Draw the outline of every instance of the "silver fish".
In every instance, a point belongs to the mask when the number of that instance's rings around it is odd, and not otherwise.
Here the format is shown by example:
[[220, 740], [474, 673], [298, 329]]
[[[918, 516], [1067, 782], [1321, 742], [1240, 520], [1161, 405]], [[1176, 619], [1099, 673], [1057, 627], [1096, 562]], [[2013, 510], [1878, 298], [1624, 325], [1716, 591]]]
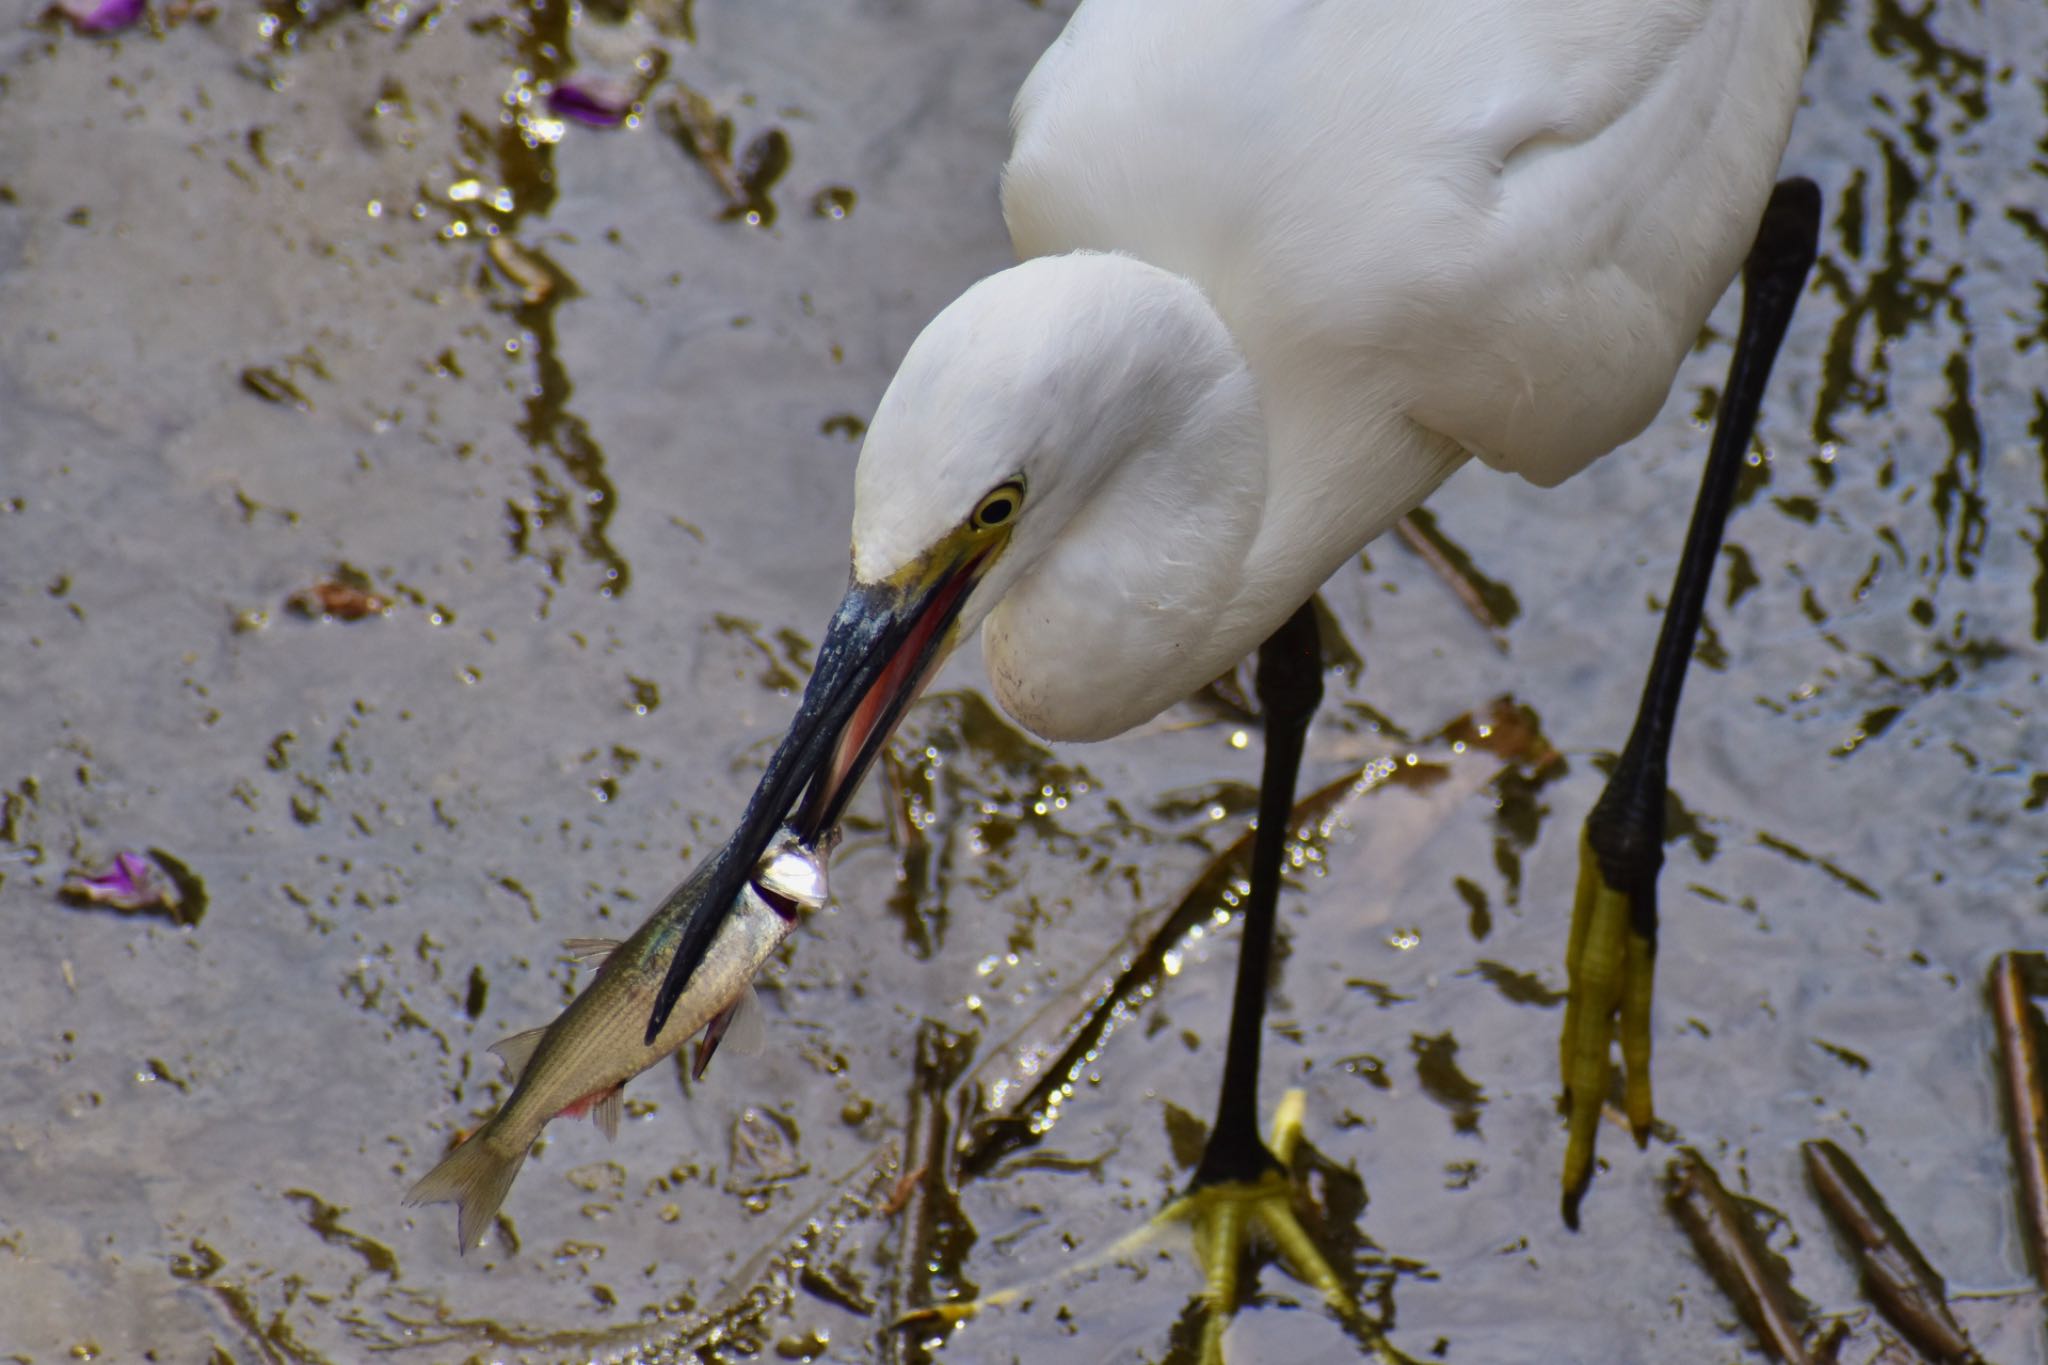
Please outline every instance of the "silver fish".
[[645, 1020], [675, 952], [681, 926], [705, 893], [716, 858], [707, 859], [628, 940], [615, 946], [600, 940], [571, 940], [570, 947], [584, 956], [607, 953], [597, 975], [552, 1024], [508, 1037], [492, 1048], [515, 1079], [514, 1092], [499, 1110], [412, 1187], [403, 1202], [410, 1206], [456, 1202], [461, 1250], [476, 1245], [498, 1211], [534, 1141], [551, 1118], [589, 1113], [609, 1138], [617, 1132], [625, 1082], [673, 1053], [702, 1028], [707, 1033], [696, 1067], [698, 1074], [751, 991], [751, 978], [793, 930], [800, 914], [818, 909], [826, 900], [829, 838], [810, 848], [786, 828], [770, 843], [657, 1039], [644, 1042]]

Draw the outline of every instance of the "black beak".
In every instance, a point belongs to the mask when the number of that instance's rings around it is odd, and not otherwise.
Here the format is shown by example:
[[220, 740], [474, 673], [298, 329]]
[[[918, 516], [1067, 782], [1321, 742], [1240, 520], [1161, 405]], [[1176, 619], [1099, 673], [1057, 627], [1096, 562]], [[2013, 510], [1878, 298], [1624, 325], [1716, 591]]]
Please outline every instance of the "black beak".
[[770, 760], [734, 834], [718, 853], [707, 892], [683, 927], [676, 951], [655, 1002], [645, 1034], [649, 1045], [657, 1037], [771, 838], [802, 800], [802, 809], [791, 822], [799, 839], [809, 847], [833, 826], [900, 718], [946, 652], [952, 625], [989, 555], [979, 552], [938, 573], [917, 574], [912, 587], [893, 582], [853, 585], [830, 622], [791, 729]]

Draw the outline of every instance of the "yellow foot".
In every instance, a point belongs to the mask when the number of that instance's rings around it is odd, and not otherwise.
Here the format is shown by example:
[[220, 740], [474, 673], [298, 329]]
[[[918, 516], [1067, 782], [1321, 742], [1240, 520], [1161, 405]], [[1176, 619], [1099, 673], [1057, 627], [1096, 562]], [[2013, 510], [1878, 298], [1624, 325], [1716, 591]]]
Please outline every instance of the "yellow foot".
[[[1276, 1251], [1285, 1270], [1299, 1282], [1317, 1291], [1330, 1311], [1349, 1325], [1362, 1320], [1358, 1306], [1293, 1213], [1293, 1184], [1281, 1171], [1271, 1171], [1255, 1181], [1202, 1187], [1175, 1200], [1155, 1219], [1156, 1224], [1182, 1224], [1192, 1231], [1196, 1256], [1204, 1271], [1204, 1312], [1199, 1359], [1206, 1365], [1223, 1365], [1223, 1332], [1239, 1307], [1239, 1276], [1252, 1237], [1260, 1236]], [[1302, 1091], [1292, 1089], [1284, 1095], [1274, 1119], [1269, 1149], [1284, 1167], [1291, 1165], [1301, 1134], [1306, 1099]]]
[[[1137, 1257], [1180, 1228], [1188, 1229], [1204, 1276], [1202, 1327], [1198, 1358], [1203, 1365], [1225, 1365], [1223, 1334], [1239, 1305], [1239, 1279], [1246, 1252], [1256, 1238], [1273, 1248], [1288, 1274], [1318, 1293], [1327, 1307], [1387, 1365], [1411, 1365], [1408, 1359], [1386, 1344], [1293, 1212], [1294, 1184], [1277, 1170], [1253, 1182], [1212, 1185], [1181, 1196], [1146, 1224], [1093, 1257], [1059, 1272], [1061, 1278]], [[944, 1304], [906, 1314], [898, 1326], [932, 1321], [957, 1324], [985, 1308], [1030, 1298], [1040, 1287], [1035, 1284], [1002, 1289], [972, 1300]], [[1302, 1133], [1305, 1097], [1300, 1090], [1286, 1092], [1276, 1113], [1268, 1148], [1284, 1167], [1291, 1164]]]
[[1618, 1031], [1621, 1046], [1626, 1114], [1639, 1148], [1647, 1143], [1654, 1117], [1650, 1076], [1650, 1018], [1655, 946], [1635, 930], [1632, 898], [1609, 885], [1591, 848], [1582, 839], [1580, 873], [1567, 954], [1569, 988], [1561, 1044], [1561, 1068], [1569, 1141], [1563, 1168], [1563, 1217], [1569, 1226], [1578, 1227], [1578, 1207], [1593, 1174], [1596, 1132], [1611, 1083], [1611, 1050]]

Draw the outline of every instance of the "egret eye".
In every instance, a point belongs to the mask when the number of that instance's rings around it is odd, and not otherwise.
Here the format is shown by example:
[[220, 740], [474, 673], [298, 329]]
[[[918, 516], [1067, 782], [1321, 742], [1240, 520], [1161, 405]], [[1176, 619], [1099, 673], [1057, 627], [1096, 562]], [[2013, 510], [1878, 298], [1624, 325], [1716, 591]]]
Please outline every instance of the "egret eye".
[[1000, 485], [984, 496], [971, 517], [970, 523], [975, 530], [990, 530], [1008, 523], [1020, 509], [1025, 493], [1021, 481], [1012, 480]]

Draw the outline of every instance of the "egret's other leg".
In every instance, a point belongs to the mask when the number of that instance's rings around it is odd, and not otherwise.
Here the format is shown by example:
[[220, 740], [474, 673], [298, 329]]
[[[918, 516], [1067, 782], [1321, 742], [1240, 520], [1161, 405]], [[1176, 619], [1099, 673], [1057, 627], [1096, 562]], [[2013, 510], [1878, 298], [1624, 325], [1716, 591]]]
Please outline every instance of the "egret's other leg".
[[1279, 1163], [1259, 1138], [1257, 1104], [1258, 1075], [1281, 871], [1305, 734], [1322, 694], [1320, 639], [1312, 602], [1301, 606], [1259, 649], [1256, 683], [1265, 728], [1265, 747], [1257, 825], [1242, 924], [1242, 936], [1218, 1112], [1191, 1188], [1227, 1182], [1251, 1183], [1279, 1170]]
[[[1146, 1225], [1065, 1273], [1138, 1257], [1179, 1226], [1187, 1228], [1205, 1276], [1198, 1357], [1206, 1365], [1223, 1365], [1222, 1336], [1239, 1301], [1239, 1280], [1249, 1242], [1264, 1241], [1298, 1281], [1314, 1289], [1374, 1358], [1386, 1365], [1410, 1365], [1361, 1314], [1352, 1294], [1295, 1216], [1289, 1167], [1301, 1135], [1304, 1096], [1289, 1090], [1277, 1107], [1270, 1138], [1262, 1142], [1258, 1129], [1258, 1072], [1281, 872], [1304, 738], [1322, 691], [1320, 641], [1312, 602], [1299, 609], [1259, 650], [1256, 688], [1265, 719], [1266, 749], [1232, 1014], [1217, 1116], [1189, 1189]], [[990, 1306], [1029, 1298], [1035, 1286], [1018, 1286], [919, 1311], [904, 1320], [958, 1322]]]
[[1281, 871], [1305, 733], [1322, 694], [1320, 640], [1312, 602], [1302, 607], [1259, 649], [1256, 685], [1265, 725], [1265, 756], [1231, 1020], [1217, 1115], [1188, 1192], [1161, 1214], [1160, 1221], [1189, 1224], [1206, 1279], [1201, 1359], [1222, 1361], [1222, 1331], [1238, 1305], [1240, 1272], [1250, 1240], [1257, 1237], [1273, 1247], [1294, 1277], [1317, 1291], [1331, 1309], [1356, 1326], [1359, 1313], [1346, 1288], [1297, 1220], [1286, 1166], [1300, 1134], [1302, 1097], [1290, 1091], [1277, 1112], [1270, 1148], [1258, 1133], [1258, 1075]]
[[1776, 186], [1743, 270], [1743, 314], [1700, 491], [1633, 729], [1607, 787], [1586, 821], [1567, 961], [1570, 987], [1560, 1051], [1569, 1137], [1563, 1172], [1563, 1219], [1576, 1228], [1578, 1206], [1593, 1173], [1595, 1133], [1610, 1084], [1610, 1050], [1618, 1032], [1623, 1056], [1625, 1109], [1639, 1146], [1647, 1142], [1653, 1115], [1650, 1081], [1650, 1006], [1657, 927], [1656, 880], [1662, 862], [1667, 757], [1678, 701], [1738, 476], [1774, 359], [1816, 253], [1821, 198], [1812, 182], [1798, 178]]

